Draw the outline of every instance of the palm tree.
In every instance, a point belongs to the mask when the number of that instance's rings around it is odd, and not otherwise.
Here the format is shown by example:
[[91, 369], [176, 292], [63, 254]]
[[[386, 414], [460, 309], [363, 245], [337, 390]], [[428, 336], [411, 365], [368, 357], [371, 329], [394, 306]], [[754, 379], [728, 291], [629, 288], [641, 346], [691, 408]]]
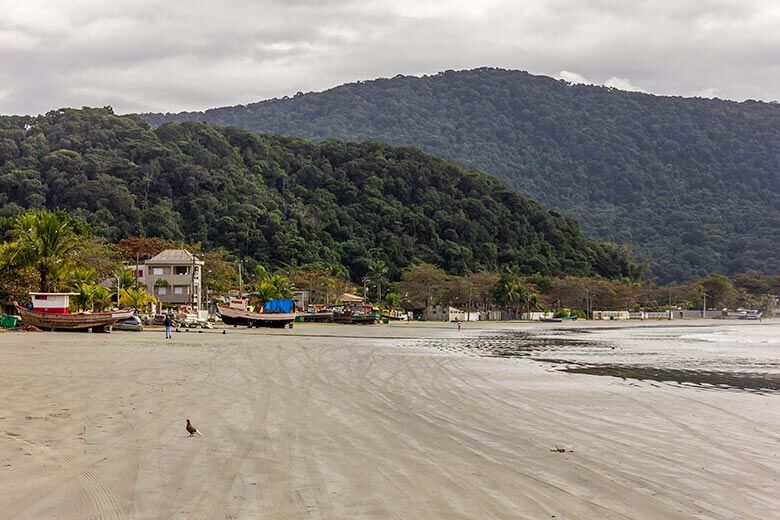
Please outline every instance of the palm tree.
[[385, 301], [387, 309], [392, 312], [400, 308], [401, 301], [401, 297], [398, 293], [391, 292], [386, 295]]
[[115, 272], [112, 276], [112, 289], [115, 294], [120, 294], [121, 290], [126, 288], [135, 287], [136, 279], [133, 275], [132, 270], [120, 270], [122, 271]]
[[521, 302], [527, 302], [529, 294], [527, 286], [519, 281], [512, 281], [507, 285], [506, 292], [507, 299], [515, 311], [517, 310]]
[[92, 268], [86, 267], [75, 267], [74, 269], [70, 270], [67, 276], [67, 288], [76, 290], [82, 284], [95, 284], [97, 277], [96, 271]]
[[56, 288], [57, 282], [67, 270], [73, 256], [84, 247], [76, 228], [76, 222], [64, 212], [39, 211], [30, 211], [16, 217], [11, 228], [12, 241], [3, 245], [0, 254], [8, 264], [20, 269], [31, 268], [35, 270], [39, 280], [39, 291], [50, 292]]
[[94, 308], [94, 300], [97, 286], [93, 284], [83, 283], [75, 287], [77, 293], [73, 298], [73, 302], [78, 311], [92, 311]]
[[261, 305], [270, 300], [277, 299], [280, 297], [279, 291], [275, 285], [269, 281], [261, 283], [257, 290], [250, 295], [252, 299], [257, 300]]
[[135, 310], [143, 310], [150, 304], [156, 300], [153, 296], [146, 292], [144, 287], [137, 289], [132, 288], [120, 289], [120, 304]]
[[272, 276], [270, 272], [261, 264], [257, 264], [254, 270], [254, 274], [251, 281], [255, 288], [259, 288], [262, 283], [270, 280]]
[[113, 295], [111, 291], [105, 287], [98, 285], [95, 288], [93, 295], [93, 309], [97, 311], [104, 311], [109, 308], [114, 304]]
[[290, 298], [292, 295], [292, 286], [288, 278], [282, 275], [278, 274], [274, 274], [268, 281], [272, 286], [276, 288], [277, 294], [277, 298]]
[[387, 264], [384, 260], [373, 260], [369, 262], [368, 271], [369, 277], [375, 282], [377, 289], [377, 302], [382, 302], [382, 283], [386, 278], [389, 271]]

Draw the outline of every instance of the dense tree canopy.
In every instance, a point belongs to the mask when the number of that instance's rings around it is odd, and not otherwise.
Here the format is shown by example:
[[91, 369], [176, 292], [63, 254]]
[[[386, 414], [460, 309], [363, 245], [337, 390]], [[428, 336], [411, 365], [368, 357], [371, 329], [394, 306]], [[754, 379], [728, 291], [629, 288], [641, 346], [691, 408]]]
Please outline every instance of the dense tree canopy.
[[[240, 258], [248, 258], [272, 268], [318, 263], [343, 266], [352, 280], [359, 280], [375, 266], [384, 265], [383, 277], [397, 280], [401, 269], [416, 262], [431, 262], [452, 273], [465, 273], [516, 265], [525, 273], [636, 278], [641, 272], [627, 250], [584, 237], [573, 220], [546, 210], [481, 171], [467, 171], [417, 150], [375, 143], [349, 144], [330, 140], [319, 145], [296, 138], [264, 136], [233, 128], [220, 129], [201, 123], [166, 124], [153, 131], [138, 116], [115, 116], [110, 109], [65, 109], [37, 117], [0, 117], [0, 137], [5, 143], [0, 161], [2, 211], [9, 216], [25, 209], [45, 207], [66, 210], [83, 219], [96, 233], [112, 242], [137, 235], [202, 244], [204, 248], [221, 247]], [[126, 255], [150, 256], [158, 242], [133, 240], [119, 243]]]
[[[780, 272], [780, 108], [775, 104], [653, 96], [593, 86], [577, 85], [516, 71], [481, 69], [420, 77], [399, 77], [344, 85], [328, 91], [203, 112], [145, 116], [154, 126], [166, 121], [202, 120], [217, 124], [315, 139], [376, 140], [393, 144], [413, 145], [468, 167], [478, 167], [496, 175], [516, 189], [578, 220], [586, 232], [613, 242], [631, 244], [639, 258], [649, 263], [653, 273], [662, 282], [695, 278], [716, 271], [732, 274], [753, 269], [769, 273]], [[56, 162], [69, 164], [76, 160], [64, 153]]]

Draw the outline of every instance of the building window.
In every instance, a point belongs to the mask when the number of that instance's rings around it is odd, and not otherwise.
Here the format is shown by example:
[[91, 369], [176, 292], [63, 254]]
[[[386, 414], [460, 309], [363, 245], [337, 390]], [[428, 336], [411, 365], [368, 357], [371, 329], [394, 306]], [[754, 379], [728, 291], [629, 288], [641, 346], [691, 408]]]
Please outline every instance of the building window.
[[174, 289], [174, 294], [185, 294], [185, 287], [181, 286], [175, 286]]
[[188, 267], [186, 266], [174, 266], [174, 275], [184, 275], [188, 274]]
[[156, 267], [152, 268], [152, 274], [156, 276], [160, 276], [163, 275], [163, 268], [161, 267]]
[[167, 287], [161, 286], [159, 287], [157, 287], [158, 293], [158, 295], [163, 296], [167, 294]]

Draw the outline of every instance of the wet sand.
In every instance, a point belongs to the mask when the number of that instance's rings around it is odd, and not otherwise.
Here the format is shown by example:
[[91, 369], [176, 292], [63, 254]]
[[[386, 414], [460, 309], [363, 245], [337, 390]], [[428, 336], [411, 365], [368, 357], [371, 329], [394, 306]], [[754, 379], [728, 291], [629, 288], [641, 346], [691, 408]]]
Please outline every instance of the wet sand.
[[[95, 334], [49, 333], [3, 333], [0, 337], [0, 518], [159, 518], [596, 519], [769, 519], [780, 511], [780, 395], [748, 392], [715, 392], [644, 381], [561, 372], [557, 365], [527, 358], [479, 357], [429, 346], [479, 335], [478, 325], [467, 324], [460, 335], [453, 326], [407, 324], [367, 327], [311, 324], [284, 331], [238, 330], [179, 333], [166, 342], [162, 332]], [[184, 428], [187, 417], [205, 434], [190, 438]]]

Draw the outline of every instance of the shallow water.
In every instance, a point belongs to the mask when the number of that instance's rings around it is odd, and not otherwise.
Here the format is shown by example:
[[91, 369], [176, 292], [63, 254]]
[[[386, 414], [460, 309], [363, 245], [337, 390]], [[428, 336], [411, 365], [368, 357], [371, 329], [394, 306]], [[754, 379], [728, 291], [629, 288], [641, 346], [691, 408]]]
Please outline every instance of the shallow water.
[[744, 324], [729, 323], [698, 326], [681, 325], [658, 327], [592, 327], [483, 331], [471, 336], [423, 341], [422, 345], [448, 352], [474, 356], [527, 358], [553, 364], [563, 371], [574, 373], [656, 381], [672, 384], [714, 389], [740, 390], [764, 393], [780, 393], [780, 323]]

